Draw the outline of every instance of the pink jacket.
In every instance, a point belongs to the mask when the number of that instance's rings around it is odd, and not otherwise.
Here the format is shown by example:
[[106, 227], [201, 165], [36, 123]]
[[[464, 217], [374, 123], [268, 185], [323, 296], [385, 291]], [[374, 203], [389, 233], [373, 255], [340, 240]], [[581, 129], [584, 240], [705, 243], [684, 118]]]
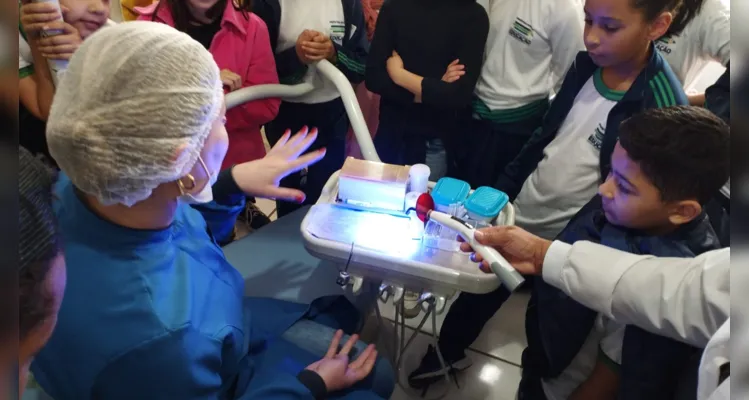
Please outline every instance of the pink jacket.
[[[265, 24], [259, 17], [252, 13], [245, 15], [241, 12], [235, 10], [232, 1], [228, 1], [224, 12], [220, 30], [214, 37], [209, 49], [221, 71], [227, 69], [243, 77], [243, 87], [261, 84], [276, 84], [278, 80], [273, 52], [271, 48], [268, 30]], [[281, 99], [265, 99], [250, 102], [228, 111], [226, 127], [230, 138], [229, 150], [224, 160], [223, 168], [239, 163], [262, 158], [266, 153], [260, 130], [261, 126], [273, 120], [277, 115]], [[136, 8], [140, 20], [157, 21], [174, 27], [174, 22], [169, 8], [164, 3], [153, 20], [158, 2], [146, 7]]]

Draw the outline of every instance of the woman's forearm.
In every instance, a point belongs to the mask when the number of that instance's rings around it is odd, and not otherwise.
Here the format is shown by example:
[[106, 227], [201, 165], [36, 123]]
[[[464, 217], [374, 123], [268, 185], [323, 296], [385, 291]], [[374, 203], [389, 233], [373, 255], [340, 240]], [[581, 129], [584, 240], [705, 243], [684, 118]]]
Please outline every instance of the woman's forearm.
[[395, 84], [407, 90], [412, 93], [415, 97], [415, 102], [421, 103], [422, 93], [422, 82], [424, 78], [420, 76], [410, 72], [404, 69], [399, 69], [392, 74], [391, 78]]

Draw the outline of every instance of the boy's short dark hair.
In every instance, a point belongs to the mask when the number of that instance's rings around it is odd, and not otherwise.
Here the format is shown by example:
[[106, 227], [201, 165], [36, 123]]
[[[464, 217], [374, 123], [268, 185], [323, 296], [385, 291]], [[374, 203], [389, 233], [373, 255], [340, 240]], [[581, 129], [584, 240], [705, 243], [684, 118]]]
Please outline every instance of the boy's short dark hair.
[[19, 252], [18, 275], [19, 290], [18, 295], [18, 336], [22, 341], [32, 330], [44, 321], [51, 311], [52, 299], [48, 293], [45, 283], [54, 258], [61, 252], [60, 236], [52, 206], [52, 188], [57, 174], [23, 148], [19, 148], [19, 173], [18, 177], [19, 193], [18, 199], [19, 209], [19, 235], [18, 248]]
[[646, 110], [622, 122], [619, 132], [619, 142], [630, 158], [637, 163], [642, 171], [660, 192], [662, 200], [666, 202], [695, 199], [704, 204], [710, 200], [728, 180], [730, 175], [730, 128], [723, 120], [704, 108], [691, 106], [677, 106], [673, 107]]

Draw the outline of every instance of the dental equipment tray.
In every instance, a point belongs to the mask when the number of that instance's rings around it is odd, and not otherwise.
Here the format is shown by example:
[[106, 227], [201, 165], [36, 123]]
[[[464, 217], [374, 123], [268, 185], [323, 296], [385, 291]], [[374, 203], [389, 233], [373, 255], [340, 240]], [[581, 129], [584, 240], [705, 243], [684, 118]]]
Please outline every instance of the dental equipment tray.
[[[307, 214], [301, 224], [301, 231], [305, 247], [309, 253], [318, 258], [335, 262], [353, 277], [359, 277], [367, 281], [384, 282], [397, 285], [413, 291], [428, 291], [450, 297], [458, 291], [480, 294], [492, 292], [501, 284], [496, 275], [483, 273], [475, 262], [471, 261], [468, 254], [443, 250], [426, 246], [416, 232], [416, 224], [424, 224], [416, 218], [410, 219], [404, 216], [351, 209], [337, 204], [338, 172], [329, 179], [318, 201]], [[514, 225], [514, 209], [508, 202], [498, 216], [495, 225]]]

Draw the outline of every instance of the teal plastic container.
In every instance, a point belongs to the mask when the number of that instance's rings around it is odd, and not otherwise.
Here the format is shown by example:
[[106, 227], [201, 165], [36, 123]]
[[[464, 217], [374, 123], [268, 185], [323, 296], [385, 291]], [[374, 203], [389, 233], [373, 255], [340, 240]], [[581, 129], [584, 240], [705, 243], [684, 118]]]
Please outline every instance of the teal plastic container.
[[435, 203], [436, 208], [440, 211], [445, 212], [447, 207], [457, 203], [463, 203], [466, 199], [470, 191], [470, 185], [466, 182], [453, 178], [445, 177], [440, 179], [432, 190], [431, 195]]
[[483, 221], [490, 222], [496, 218], [509, 201], [508, 195], [501, 191], [490, 187], [483, 186], [476, 189], [468, 198], [463, 205], [467, 212], [470, 218], [479, 221]]

